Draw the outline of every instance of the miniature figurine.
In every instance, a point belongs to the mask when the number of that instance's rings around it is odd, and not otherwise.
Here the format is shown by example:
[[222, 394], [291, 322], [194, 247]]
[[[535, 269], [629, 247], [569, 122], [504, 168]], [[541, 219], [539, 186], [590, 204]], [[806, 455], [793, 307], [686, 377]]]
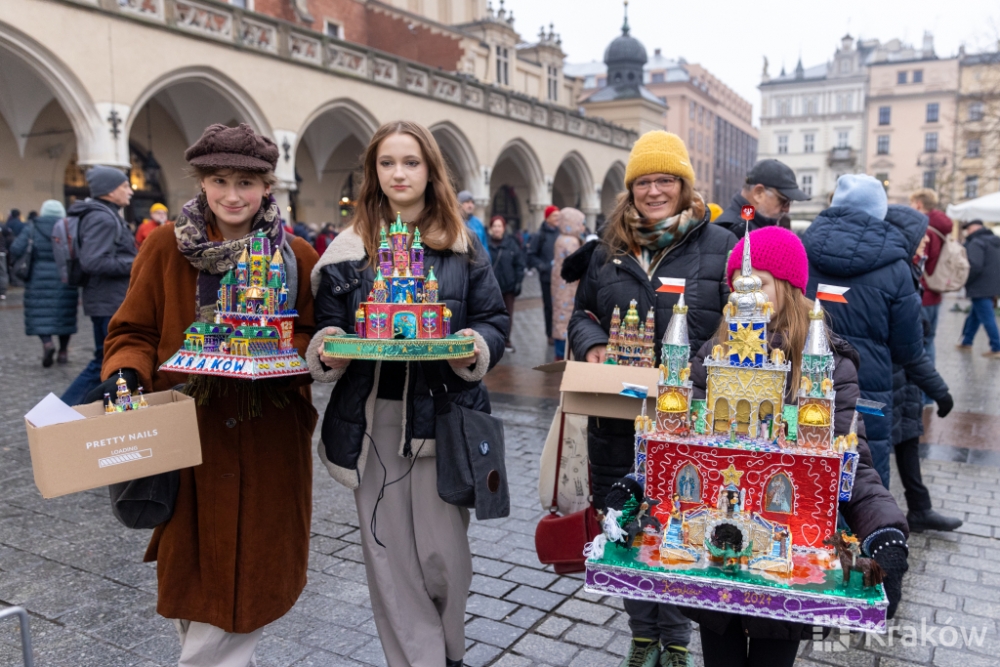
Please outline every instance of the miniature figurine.
[[885, 574], [881, 567], [874, 559], [862, 557], [857, 538], [841, 530], [825, 540], [823, 544], [833, 547], [839, 559], [843, 573], [843, 585], [849, 584], [851, 571], [857, 571], [862, 573], [863, 585], [867, 587], [875, 586], [882, 583]]

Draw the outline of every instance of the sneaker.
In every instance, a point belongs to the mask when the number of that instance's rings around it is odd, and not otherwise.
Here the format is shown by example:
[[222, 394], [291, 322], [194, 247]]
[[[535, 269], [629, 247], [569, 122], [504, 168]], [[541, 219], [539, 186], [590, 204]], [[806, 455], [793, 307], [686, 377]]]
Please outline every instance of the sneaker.
[[655, 640], [633, 638], [629, 650], [628, 654], [618, 667], [657, 667], [660, 656], [659, 642]]
[[510, 353], [514, 353], [516, 352], [516, 348], [509, 342], [505, 344], [505, 351]]
[[972, 345], [958, 344], [957, 346], [956, 344], [956, 349], [960, 351], [971, 351], [973, 347]]
[[946, 531], [953, 531], [962, 525], [963, 521], [956, 518], [944, 516], [932, 510], [924, 511], [910, 511], [907, 515], [907, 521], [911, 532], [919, 533], [927, 530]]
[[988, 358], [996, 359], [1000, 359], [1000, 351], [988, 351], [990, 352], [986, 352], [981, 356]]
[[660, 653], [659, 662], [660, 667], [693, 667], [693, 660], [691, 655], [686, 648], [682, 647], [669, 646]]

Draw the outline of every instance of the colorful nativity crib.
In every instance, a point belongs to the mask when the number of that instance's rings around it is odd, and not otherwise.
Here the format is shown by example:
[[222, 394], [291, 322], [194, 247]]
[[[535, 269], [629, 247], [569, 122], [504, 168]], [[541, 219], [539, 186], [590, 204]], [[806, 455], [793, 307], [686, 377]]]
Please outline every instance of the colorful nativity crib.
[[[850, 499], [858, 460], [855, 411], [851, 434], [834, 438], [833, 359], [818, 299], [813, 311], [801, 365], [801, 378], [795, 405], [784, 405], [785, 387], [793, 368], [779, 349], [769, 349], [767, 329], [772, 307], [751, 270], [749, 241], [745, 239], [742, 269], [724, 313], [728, 328], [728, 342], [715, 346], [706, 362], [707, 400], [693, 400], [689, 369], [690, 346], [682, 294], [663, 338], [655, 420], [643, 414], [636, 418], [634, 483], [643, 490], [623, 508], [606, 510], [604, 535], [588, 548], [587, 589], [593, 592], [814, 624], [885, 632], [887, 600], [880, 585], [866, 586], [855, 571], [847, 584], [833, 542], [843, 537], [837, 530], [838, 503]], [[844, 548], [857, 553], [856, 541], [846, 535]], [[630, 514], [632, 532], [623, 530], [623, 514]]]

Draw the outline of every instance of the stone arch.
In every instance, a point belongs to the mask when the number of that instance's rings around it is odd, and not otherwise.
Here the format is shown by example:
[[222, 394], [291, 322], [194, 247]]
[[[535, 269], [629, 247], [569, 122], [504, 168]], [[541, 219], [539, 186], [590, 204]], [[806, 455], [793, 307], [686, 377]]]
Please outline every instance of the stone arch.
[[616, 204], [618, 196], [624, 189], [625, 165], [619, 161], [615, 161], [608, 169], [605, 174], [600, 190], [600, 204], [601, 214], [606, 218], [610, 216]]
[[[149, 84], [132, 105], [125, 127], [126, 135], [130, 134], [133, 125], [147, 103], [154, 98], [168, 95], [169, 99], [163, 101], [164, 106], [173, 106], [168, 110], [190, 145], [198, 138], [205, 127], [214, 122], [224, 122], [232, 119], [249, 124], [258, 133], [273, 138], [274, 132], [264, 113], [249, 93], [224, 73], [208, 66], [194, 66], [177, 69], [162, 75]], [[217, 104], [206, 104], [204, 89], [210, 90], [231, 107], [228, 119], [220, 120], [223, 109]], [[183, 103], [183, 98], [193, 93], [198, 96], [198, 102], [182, 109], [177, 102]]]
[[577, 208], [589, 214], [597, 213], [590, 210], [596, 206], [593, 178], [585, 160], [576, 150], [568, 152], [560, 162], [553, 180], [552, 197], [553, 204], [562, 208], [567, 206]]
[[448, 165], [456, 191], [468, 190], [478, 199], [484, 198], [486, 189], [480, 171], [479, 162], [471, 144], [463, 132], [455, 125], [449, 121], [444, 121], [434, 125], [429, 128], [437, 141]]
[[348, 218], [353, 210], [353, 203], [360, 186], [360, 172], [362, 156], [370, 140], [380, 125], [376, 118], [364, 107], [351, 99], [339, 98], [321, 105], [308, 116], [297, 133], [292, 156], [297, 190], [293, 200], [295, 219], [317, 225], [332, 221], [337, 227]]
[[[492, 203], [487, 212], [487, 218], [497, 212], [508, 218], [508, 227], [534, 230], [541, 221], [541, 217], [545, 204], [549, 199], [544, 173], [537, 155], [527, 142], [518, 137], [508, 142], [499, 153], [490, 175], [489, 197]], [[505, 210], [497, 209], [501, 202], [506, 206]]]
[[26, 102], [23, 90], [19, 96], [5, 95], [0, 100], [0, 115], [7, 123], [13, 133], [22, 158], [27, 140], [22, 135], [27, 134], [42, 111], [54, 99], [65, 114], [76, 136], [78, 161], [89, 164], [112, 146], [101, 146], [101, 131], [106, 127], [90, 95], [74, 73], [56, 56], [42, 44], [10, 25], [0, 22], [0, 80], [26, 76], [39, 79], [47, 91], [39, 91], [28, 103], [27, 108], [14, 106]]

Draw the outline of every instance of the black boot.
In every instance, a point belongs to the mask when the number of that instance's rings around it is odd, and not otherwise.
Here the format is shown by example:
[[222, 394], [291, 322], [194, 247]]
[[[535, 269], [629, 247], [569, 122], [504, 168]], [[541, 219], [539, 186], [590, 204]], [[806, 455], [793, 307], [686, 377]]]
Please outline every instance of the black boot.
[[962, 520], [956, 518], [944, 516], [932, 510], [926, 510], [924, 511], [912, 511], [907, 513], [907, 521], [909, 525], [910, 531], [918, 533], [926, 530], [947, 531], [953, 531], [963, 524]]
[[446, 658], [446, 667], [463, 667], [463, 660], [451, 660]]

